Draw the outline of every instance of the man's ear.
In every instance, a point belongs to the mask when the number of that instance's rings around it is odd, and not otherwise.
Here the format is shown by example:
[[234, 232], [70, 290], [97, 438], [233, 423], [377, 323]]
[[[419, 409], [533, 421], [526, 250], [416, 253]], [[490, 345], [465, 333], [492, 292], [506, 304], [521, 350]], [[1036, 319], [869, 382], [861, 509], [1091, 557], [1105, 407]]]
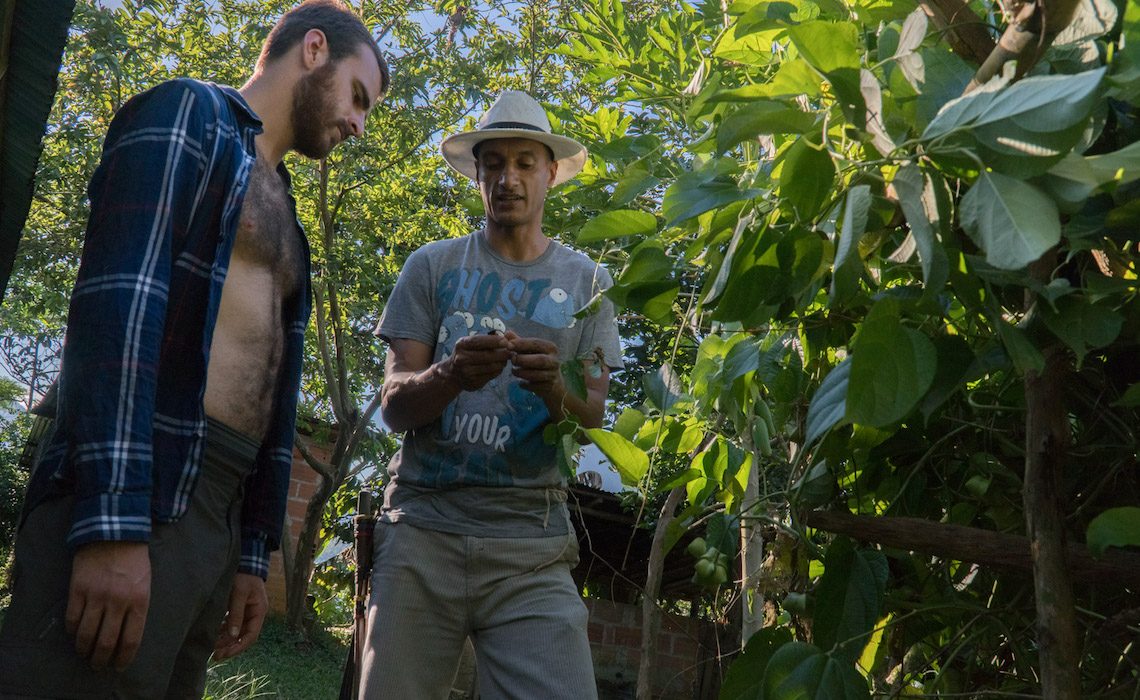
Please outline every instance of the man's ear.
[[553, 187], [555, 179], [557, 174], [558, 164], [558, 160], [553, 160], [550, 167], [548, 184], [548, 188]]
[[322, 30], [314, 28], [306, 32], [301, 44], [302, 50], [303, 67], [310, 70], [322, 66], [329, 58], [327, 38]]

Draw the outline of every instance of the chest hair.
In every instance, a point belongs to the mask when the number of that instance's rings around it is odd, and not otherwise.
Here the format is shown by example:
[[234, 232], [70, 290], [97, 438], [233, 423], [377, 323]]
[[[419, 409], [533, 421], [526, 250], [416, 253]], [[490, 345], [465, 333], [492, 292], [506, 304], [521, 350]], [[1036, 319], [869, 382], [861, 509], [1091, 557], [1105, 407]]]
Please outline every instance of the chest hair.
[[269, 270], [279, 288], [287, 298], [298, 290], [303, 273], [302, 250], [299, 231], [289, 203], [284, 181], [272, 165], [259, 158], [251, 172], [250, 181], [241, 211], [237, 236], [232, 255], [247, 264]]

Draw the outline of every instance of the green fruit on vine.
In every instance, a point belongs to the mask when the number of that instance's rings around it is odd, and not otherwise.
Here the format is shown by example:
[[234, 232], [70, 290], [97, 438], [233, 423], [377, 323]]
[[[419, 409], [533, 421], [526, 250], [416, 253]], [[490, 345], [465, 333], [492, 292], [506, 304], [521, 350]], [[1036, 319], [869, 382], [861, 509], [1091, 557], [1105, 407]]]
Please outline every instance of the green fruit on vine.
[[701, 579], [706, 580], [713, 576], [715, 573], [716, 568], [714, 563], [706, 559], [701, 559], [696, 562], [695, 567], [696, 573]]
[[695, 558], [699, 558], [707, 551], [707, 545], [704, 539], [700, 537], [696, 537], [686, 548], [687, 553]]
[[715, 567], [713, 579], [717, 585], [726, 583], [728, 579], [726, 567], [718, 564]]

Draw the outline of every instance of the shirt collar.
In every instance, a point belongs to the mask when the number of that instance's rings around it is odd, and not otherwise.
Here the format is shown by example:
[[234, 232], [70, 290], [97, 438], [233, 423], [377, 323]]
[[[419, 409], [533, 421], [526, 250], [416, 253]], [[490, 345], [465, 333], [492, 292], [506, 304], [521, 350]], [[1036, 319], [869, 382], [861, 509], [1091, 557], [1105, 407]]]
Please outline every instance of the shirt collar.
[[242, 96], [239, 91], [229, 86], [221, 85], [215, 85], [227, 98], [233, 106], [235, 113], [243, 124], [247, 124], [255, 129], [255, 133], [261, 133], [263, 129], [263, 125], [260, 119], [248, 104]]

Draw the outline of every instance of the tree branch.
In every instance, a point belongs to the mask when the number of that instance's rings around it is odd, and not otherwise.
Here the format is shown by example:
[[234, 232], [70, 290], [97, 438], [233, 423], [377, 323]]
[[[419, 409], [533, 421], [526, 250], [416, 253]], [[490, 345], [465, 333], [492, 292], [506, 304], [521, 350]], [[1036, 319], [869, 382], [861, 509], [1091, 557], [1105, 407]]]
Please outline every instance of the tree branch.
[[308, 465], [322, 477], [330, 480], [335, 476], [335, 471], [332, 465], [324, 462], [316, 457], [308, 448], [304, 443], [300, 436], [296, 436], [294, 442], [296, 447]]
[[965, 0], [920, 0], [920, 5], [937, 29], [941, 31], [954, 52], [974, 64], [982, 64], [995, 48], [995, 43], [990, 34], [988, 25], [970, 9]]
[[664, 542], [675, 511], [686, 491], [684, 485], [671, 490], [660, 512], [652, 541], [647, 569], [647, 579], [642, 601], [642, 625], [641, 650], [636, 693], [637, 700], [649, 700], [653, 697], [651, 675], [657, 643], [657, 633], [660, 622], [660, 615], [657, 605], [657, 598], [659, 594], [664, 560]]
[[[978, 564], [999, 571], [1022, 573], [1032, 568], [1029, 539], [1024, 536], [1005, 534], [977, 528], [943, 523], [908, 517], [870, 516], [828, 511], [808, 511], [802, 521], [810, 527], [889, 547]], [[1140, 554], [1121, 550], [1109, 550], [1099, 559], [1093, 558], [1085, 546], [1069, 543], [1066, 548], [1066, 560], [1069, 571], [1075, 581], [1123, 586], [1140, 584]]]
[[1081, 0], [1038, 0], [1034, 2], [1023, 2], [1017, 0], [1008, 4], [1006, 9], [1010, 22], [994, 49], [982, 64], [966, 89], [967, 93], [1000, 74], [1004, 65], [1010, 60], [1017, 61], [1016, 78], [1022, 77], [1036, 64], [1051, 45], [1058, 34], [1070, 24]]

